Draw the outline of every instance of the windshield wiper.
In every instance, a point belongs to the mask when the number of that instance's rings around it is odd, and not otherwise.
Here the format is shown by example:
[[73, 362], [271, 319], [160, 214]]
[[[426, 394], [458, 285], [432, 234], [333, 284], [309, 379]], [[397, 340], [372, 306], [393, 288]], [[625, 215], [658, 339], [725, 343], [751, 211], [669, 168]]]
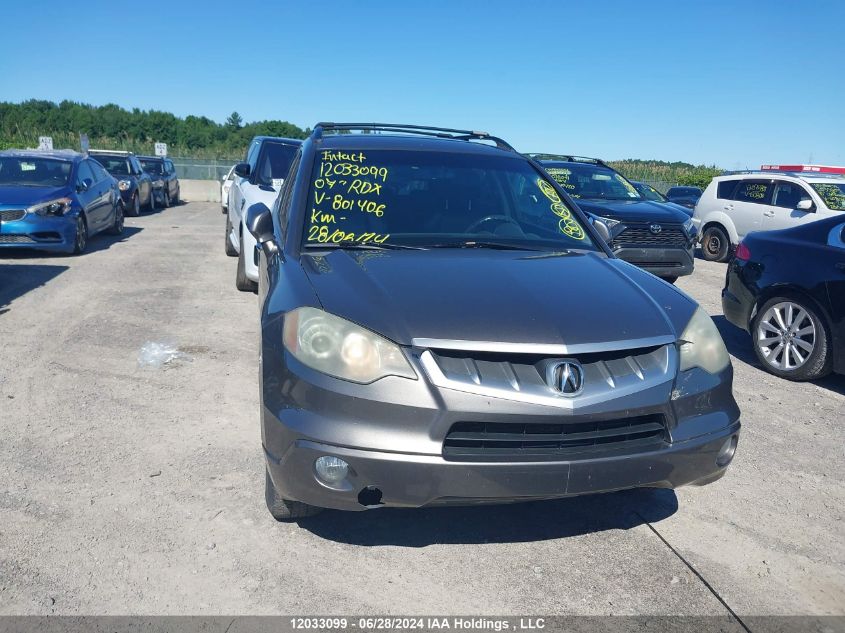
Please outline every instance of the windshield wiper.
[[458, 241], [431, 244], [427, 247], [434, 248], [483, 248], [507, 250], [522, 250], [535, 251], [542, 250], [528, 246], [502, 242], [479, 240], [463, 240]]
[[317, 244], [313, 243], [306, 244], [304, 248], [311, 249], [348, 249], [371, 250], [427, 250], [424, 247], [398, 244], [386, 242], [377, 243], [370, 241], [346, 241], [338, 243], [321, 243]]

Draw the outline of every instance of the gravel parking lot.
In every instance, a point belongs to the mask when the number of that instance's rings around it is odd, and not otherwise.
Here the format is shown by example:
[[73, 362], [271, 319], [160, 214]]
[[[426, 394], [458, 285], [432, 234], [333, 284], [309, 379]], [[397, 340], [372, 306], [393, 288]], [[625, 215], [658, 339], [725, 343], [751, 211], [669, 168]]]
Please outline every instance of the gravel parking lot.
[[[845, 614], [845, 462], [841, 432], [845, 423], [845, 377], [835, 376], [814, 384], [793, 384], [758, 369], [746, 336], [722, 319], [719, 299], [726, 267], [698, 260], [696, 274], [677, 283], [714, 315], [733, 357], [743, 428], [738, 454], [726, 477], [713, 485], [676, 491], [646, 490], [513, 506], [323, 514], [297, 524], [277, 524], [265, 510], [258, 410], [256, 296], [234, 290], [235, 263], [223, 254], [223, 218], [216, 203], [191, 203], [128, 220], [124, 238], [96, 237], [83, 257], [20, 255], [0, 261], [0, 614], [271, 614], [275, 613], [422, 614], [729, 614]], [[190, 357], [159, 370], [138, 368], [138, 352], [146, 341], [171, 341]]]

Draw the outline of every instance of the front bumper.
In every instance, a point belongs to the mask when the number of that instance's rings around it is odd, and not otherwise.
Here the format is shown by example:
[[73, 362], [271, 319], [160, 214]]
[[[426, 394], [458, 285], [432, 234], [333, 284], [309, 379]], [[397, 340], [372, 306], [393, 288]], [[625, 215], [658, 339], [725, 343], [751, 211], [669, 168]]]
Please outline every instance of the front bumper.
[[[378, 498], [378, 506], [410, 507], [499, 503], [563, 497], [641, 487], [675, 488], [684, 485], [709, 483], [723, 476], [728, 463], [717, 463], [718, 452], [740, 432], [739, 411], [731, 392], [732, 368], [714, 376], [696, 368], [649, 389], [567, 413], [559, 408], [457, 391], [431, 385], [414, 361], [419, 380], [389, 377], [368, 385], [358, 385], [326, 376], [301, 365], [281, 348], [266, 343], [269, 333], [265, 331], [261, 359], [262, 440], [270, 476], [280, 497], [341, 510], [365, 510]], [[612, 451], [526, 460], [507, 460], [493, 457], [467, 461], [444, 455], [443, 441], [454, 424], [462, 420], [531, 424], [578, 423], [602, 418], [611, 419], [659, 413], [667, 420], [667, 437], [661, 445], [621, 452]], [[336, 456], [349, 463], [349, 476], [337, 486], [327, 486], [316, 477], [315, 460], [321, 456]], [[281, 342], [281, 332], [274, 331], [271, 340]]]
[[[300, 500], [313, 505], [345, 510], [365, 510], [368, 502], [379, 497], [361, 497], [361, 491], [380, 494], [380, 505], [398, 507], [500, 503], [557, 498], [643, 487], [668, 488], [711, 483], [724, 475], [728, 466], [717, 466], [717, 456], [725, 443], [739, 434], [740, 425], [738, 421], [732, 425], [702, 437], [672, 445], [663, 450], [620, 457], [554, 462], [473, 463], [447, 461], [440, 456], [370, 451], [298, 440], [280, 459], [266, 452], [270, 476], [282, 497]], [[325, 455], [340, 457], [349, 464], [351, 473], [340, 490], [320, 484], [314, 473], [314, 460]]]
[[624, 246], [614, 250], [614, 254], [621, 259], [642, 268], [659, 277], [678, 277], [692, 274], [694, 270], [694, 245], [686, 247], [653, 247], [639, 248], [631, 246]]
[[32, 213], [26, 213], [21, 219], [0, 222], [0, 250], [33, 249], [58, 252], [72, 252], [76, 234], [76, 214], [72, 213], [62, 216], [42, 216]]

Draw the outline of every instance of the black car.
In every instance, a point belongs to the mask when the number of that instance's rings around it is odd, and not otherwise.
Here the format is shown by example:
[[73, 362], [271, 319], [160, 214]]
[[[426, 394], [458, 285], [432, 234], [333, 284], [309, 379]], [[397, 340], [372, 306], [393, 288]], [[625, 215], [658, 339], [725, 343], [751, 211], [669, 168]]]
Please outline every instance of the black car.
[[669, 201], [680, 205], [690, 209], [694, 209], [703, 192], [701, 188], [692, 186], [673, 186], [667, 192], [666, 197]]
[[693, 213], [693, 209], [679, 205], [676, 203], [669, 201], [662, 193], [652, 186], [644, 182], [631, 181], [631, 183], [644, 199], [663, 203], [671, 205], [684, 213], [689, 217], [692, 217]]
[[7, 250], [22, 249], [34, 249], [78, 254], [85, 250], [90, 237], [102, 231], [120, 235], [124, 227], [123, 213], [116, 181], [100, 164], [76, 152], [62, 151], [11, 150], [0, 152], [0, 254]]
[[179, 182], [174, 165], [170, 159], [151, 156], [137, 156], [144, 171], [148, 173], [153, 180], [153, 190], [156, 198], [156, 202], [166, 208], [179, 203], [180, 197], [180, 189]]
[[347, 510], [524, 501], [649, 486], [664, 488], [709, 483], [721, 477], [736, 451], [740, 414], [731, 392], [730, 357], [712, 320], [692, 299], [646, 272], [615, 258], [597, 229], [544, 169], [500, 139], [481, 132], [399, 125], [319, 124], [297, 150], [271, 212], [261, 201], [248, 206], [246, 225], [259, 246], [260, 366], [260, 411], [266, 463], [265, 493], [269, 510], [277, 520], [304, 517], [323, 507]]
[[131, 216], [139, 216], [142, 205], [152, 211], [156, 208], [156, 201], [153, 192], [153, 180], [143, 169], [137, 157], [130, 152], [119, 151], [91, 150], [89, 155], [102, 165], [117, 181], [126, 215]]
[[546, 154], [531, 154], [576, 202], [580, 208], [603, 222], [609, 230], [611, 247], [616, 255], [670, 282], [674, 282], [677, 277], [692, 274], [694, 267], [694, 249], [697, 233], [689, 215], [674, 205], [645, 199], [628, 180], [599, 159]]
[[645, 182], [629, 181], [644, 199], [660, 202], [668, 202], [667, 198], [655, 188]]
[[728, 268], [725, 287], [722, 292], [723, 311], [728, 321], [751, 333], [753, 350], [763, 367], [772, 374], [791, 380], [809, 380], [821, 377], [831, 372], [845, 373], [845, 216], [823, 219], [783, 230], [750, 233], [740, 243]]

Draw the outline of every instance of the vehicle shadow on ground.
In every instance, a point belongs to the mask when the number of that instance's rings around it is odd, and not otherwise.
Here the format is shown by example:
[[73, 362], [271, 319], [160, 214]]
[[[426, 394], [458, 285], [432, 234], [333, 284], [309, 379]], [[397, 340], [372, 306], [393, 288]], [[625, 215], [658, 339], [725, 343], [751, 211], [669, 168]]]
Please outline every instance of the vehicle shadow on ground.
[[[751, 336], [746, 332], [730, 323], [722, 314], [712, 317], [724, 341], [730, 355], [734, 358], [762, 372], [765, 371], [753, 352]], [[845, 395], [845, 376], [832, 374], [819, 380], [811, 381], [814, 385], [824, 388], [841, 395]]]
[[554, 500], [503, 505], [409, 509], [385, 509], [356, 512], [327, 511], [319, 515], [298, 521], [301, 527], [324, 539], [361, 546], [382, 546], [423, 547], [434, 544], [466, 544], [528, 542], [563, 538], [616, 529], [627, 530], [643, 524], [662, 520], [677, 512], [678, 504], [674, 491], [663, 489], [638, 489], [627, 491]]
[[124, 242], [129, 238], [141, 232], [143, 228], [126, 226], [121, 235], [113, 235], [106, 233], [100, 233], [89, 238], [85, 252], [80, 255], [42, 251], [35, 249], [23, 249], [12, 251], [4, 252], [0, 254], [0, 258], [6, 260], [17, 260], [38, 258], [39, 259], [59, 259], [84, 257], [89, 254], [109, 249], [114, 245]]
[[9, 311], [12, 301], [32, 290], [42, 286], [69, 268], [68, 266], [50, 265], [5, 264], [0, 262], [0, 316]]

